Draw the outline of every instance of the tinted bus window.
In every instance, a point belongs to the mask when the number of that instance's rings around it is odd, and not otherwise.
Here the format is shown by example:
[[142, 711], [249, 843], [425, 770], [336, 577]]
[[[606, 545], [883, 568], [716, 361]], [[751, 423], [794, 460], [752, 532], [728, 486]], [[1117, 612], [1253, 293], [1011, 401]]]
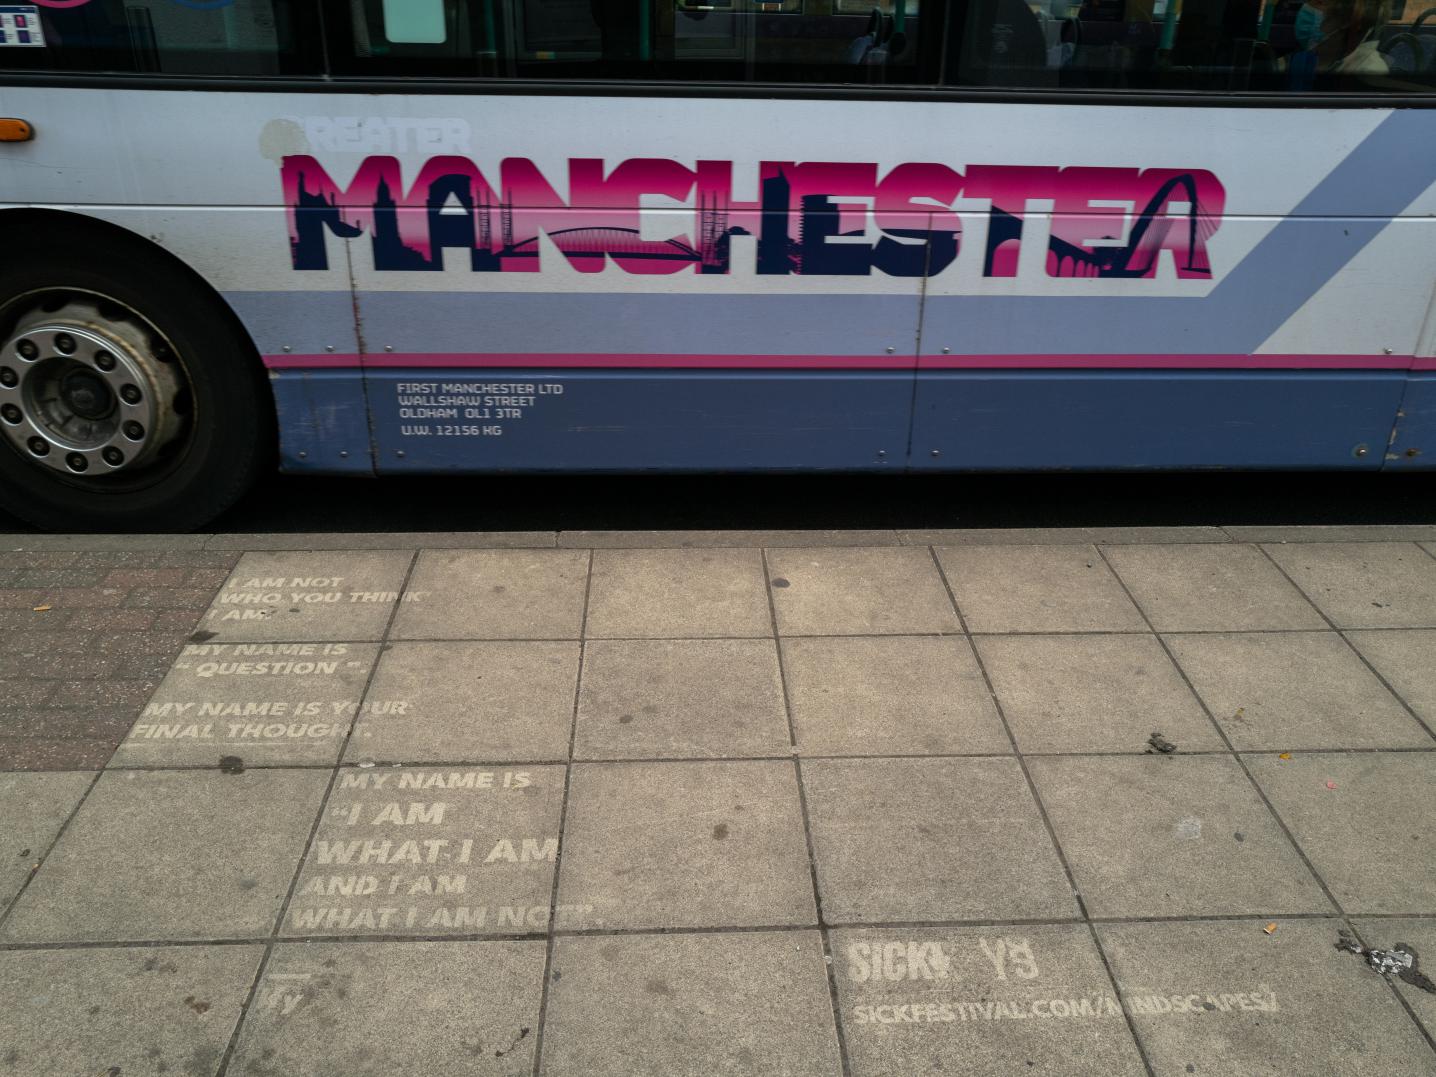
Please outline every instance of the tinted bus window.
[[955, 81], [968, 85], [1040, 88], [1393, 93], [1429, 92], [1436, 87], [1436, 9], [1419, 10], [1432, 0], [1416, 0], [1417, 10], [1393, 0], [970, 0], [961, 32]]
[[[300, 59], [298, 43], [314, 35], [306, 5], [288, 0], [78, 0], [52, 0], [38, 4], [3, 5], [9, 13], [6, 40], [0, 41], [0, 69], [16, 70], [231, 76], [236, 75], [269, 76], [306, 73], [309, 66]], [[17, 40], [23, 28], [29, 40]]]
[[406, 0], [352, 0], [349, 38], [330, 50], [341, 73], [444, 77], [492, 76], [549, 79], [649, 79], [918, 84], [937, 82], [938, 19], [913, 0], [894, 8], [893, 0]]

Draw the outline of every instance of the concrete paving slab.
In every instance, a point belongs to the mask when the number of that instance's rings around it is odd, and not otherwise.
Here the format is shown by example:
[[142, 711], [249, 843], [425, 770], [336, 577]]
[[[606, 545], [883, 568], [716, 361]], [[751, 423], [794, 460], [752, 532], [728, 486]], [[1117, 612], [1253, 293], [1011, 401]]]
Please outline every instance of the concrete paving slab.
[[1154, 731], [1185, 750], [1221, 750], [1225, 745], [1155, 636], [1130, 634], [977, 636], [975, 641], [1020, 750], [1024, 752], [1147, 752]]
[[1111, 564], [1158, 631], [1262, 630], [1267, 629], [1319, 629], [1328, 627], [1322, 617], [1254, 545], [1181, 545], [1117, 546], [1106, 552]]
[[521, 934], [545, 930], [549, 922], [553, 874], [558, 852], [564, 781], [562, 766], [511, 768], [345, 768], [340, 771], [328, 799], [283, 926], [284, 936]]
[[961, 627], [928, 550], [920, 547], [772, 550], [766, 559], [779, 632], [785, 635], [839, 635], [957, 633]]
[[507, 1075], [532, 1073], [547, 944], [540, 940], [525, 941], [369, 942], [282, 944], [276, 946], [247, 1014], [230, 1072], [255, 1077], [353, 1077], [366, 1074], [449, 1073]]
[[426, 550], [420, 553], [407, 589], [424, 593], [424, 600], [400, 605], [390, 638], [397, 639], [577, 639], [581, 634], [589, 557], [585, 550]]
[[[284, 642], [376, 640], [382, 639], [414, 554], [402, 551], [261, 552], [245, 553], [201, 621], [195, 642]], [[405, 594], [405, 601], [420, 601], [430, 596], [412, 589]]]
[[573, 765], [559, 884], [559, 905], [591, 908], [584, 921], [594, 928], [690, 928], [813, 925], [816, 921], [809, 862], [795, 773], [791, 762], [649, 763], [581, 763]]
[[176, 1074], [212, 1077], [218, 1070], [264, 950], [258, 945], [203, 946], [40, 950], [0, 952], [0, 1071], [8, 1077], [54, 1077], [61, 1074], [105, 1077]]
[[47, 773], [0, 773], [0, 913], [1, 915], [47, 852], [58, 833], [94, 780], [94, 774], [79, 772], [51, 772]]
[[1345, 632], [1347, 639], [1377, 671], [1412, 710], [1430, 726], [1436, 722], [1436, 630], [1371, 630]]
[[185, 940], [267, 937], [275, 923], [330, 776], [326, 771], [250, 770], [238, 775], [215, 771], [109, 772], [103, 775], [15, 906], [3, 930], [4, 939], [27, 942]]
[[204, 547], [211, 550], [280, 551], [352, 550], [365, 549], [395, 549], [413, 551], [417, 549], [478, 548], [552, 548], [555, 543], [555, 531], [462, 531], [458, 532], [300, 532], [216, 534], [208, 539]]
[[1145, 1074], [1142, 1060], [1091, 933], [1084, 924], [930, 929], [839, 930], [831, 935], [845, 1041], [854, 1077], [900, 1074], [1053, 1074], [1065, 1077]]
[[1265, 915], [1329, 912], [1329, 903], [1234, 759], [1228, 756], [1037, 758], [1029, 762], [1036, 787], [1090, 914], [1094, 917]]
[[862, 530], [858, 529], [736, 529], [732, 530], [580, 530], [558, 532], [558, 546], [586, 549], [703, 548], [727, 547], [756, 548], [827, 546], [884, 546], [900, 544], [899, 532], [889, 529]]
[[579, 643], [530, 641], [486, 642], [399, 643], [386, 645], [345, 754], [349, 762], [481, 762], [565, 760], [568, 754], [579, 660]]
[[824, 920], [832, 924], [979, 919], [1062, 919], [1078, 915], [1072, 891], [1017, 761], [1010, 759], [820, 760], [802, 764]]
[[575, 757], [582, 759], [703, 758], [790, 755], [791, 747], [775, 643], [771, 640], [599, 640], [586, 643], [576, 728]]
[[1430, 808], [1436, 797], [1436, 753], [1302, 754], [1285, 761], [1274, 755], [1246, 756], [1248, 766], [1306, 856], [1348, 914], [1436, 914], [1436, 860], [1430, 852], [1436, 842], [1436, 818]]
[[1236, 1074], [1281, 1077], [1294, 1073], [1336, 1075], [1428, 1075], [1436, 1070], [1436, 1058], [1389, 988], [1352, 956], [1334, 948], [1339, 920], [1281, 921], [1272, 936], [1264, 934], [1261, 921], [1100, 925], [1097, 930], [1140, 1038], [1157, 1075]]
[[960, 637], [828, 637], [790, 638], [782, 641], [784, 667], [799, 751], [815, 755], [899, 755], [1011, 753], [1011, 746], [968, 642]]
[[1237, 750], [1432, 747], [1433, 740], [1371, 672], [1338, 633], [1328, 632], [1174, 635], [1165, 638], [1184, 671]]
[[1206, 526], [1153, 527], [1074, 527], [906, 529], [899, 532], [905, 544], [917, 545], [1041, 545], [1170, 542], [1230, 542], [1230, 538], [1222, 528]]
[[686, 638], [771, 636], [772, 630], [759, 551], [752, 549], [619, 549], [594, 551], [586, 633], [589, 638]]
[[224, 755], [237, 757], [247, 765], [287, 765], [335, 763], [359, 707], [378, 649], [378, 644], [322, 643], [264, 644], [205, 644], [187, 645], [119, 747], [109, 766], [216, 766]]
[[1268, 553], [1339, 628], [1399, 628], [1436, 627], [1436, 561], [1414, 544], [1358, 542], [1352, 543], [1317, 543], [1265, 546]]
[[555, 1077], [566, 1075], [629, 1077], [708, 1077], [712, 1074], [832, 1075], [842, 1072], [821, 942], [816, 931], [766, 931], [602, 937], [563, 937], [556, 939], [540, 1072]]
[[1087, 545], [941, 547], [936, 552], [971, 633], [1111, 631], [1144, 631], [1148, 627], [1094, 547]]
[[[1417, 955], [1413, 975], [1405, 978], [1393, 975], [1387, 979], [1406, 1001], [1429, 1036], [1436, 1036], [1436, 993], [1419, 984], [1419, 977], [1424, 976], [1428, 982], [1433, 979], [1432, 972], [1436, 970], [1436, 919], [1365, 919], [1352, 922], [1366, 947], [1388, 951], [1399, 946]], [[1352, 954], [1352, 960], [1360, 962], [1364, 959]]]

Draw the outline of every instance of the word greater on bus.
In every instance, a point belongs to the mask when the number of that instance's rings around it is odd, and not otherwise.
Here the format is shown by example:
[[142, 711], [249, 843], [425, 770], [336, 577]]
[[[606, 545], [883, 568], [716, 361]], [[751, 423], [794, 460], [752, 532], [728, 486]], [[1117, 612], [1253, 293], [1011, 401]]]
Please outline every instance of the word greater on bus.
[[[960, 171], [939, 163], [904, 163], [883, 174], [874, 163], [762, 162], [756, 200], [735, 197], [732, 161], [700, 160], [693, 167], [668, 159], [634, 157], [609, 168], [598, 157], [569, 159], [566, 198], [528, 157], [503, 158], [495, 186], [467, 156], [429, 157], [406, 190], [398, 156], [367, 155], [344, 187], [311, 155], [284, 156], [281, 167], [294, 269], [323, 270], [330, 266], [329, 237], [370, 237], [376, 271], [442, 270], [446, 250], [467, 256], [475, 272], [535, 272], [541, 268], [540, 232], [578, 272], [601, 272], [611, 264], [631, 274], [729, 273], [737, 237], [751, 237], [757, 274], [924, 276], [939, 273], [958, 258], [963, 222], [954, 206], [958, 198], [989, 200], [983, 271], [989, 277], [1016, 277], [1028, 203], [1038, 201], [1049, 215], [1046, 272], [1055, 277], [1154, 278], [1165, 250], [1179, 278], [1211, 278], [1207, 241], [1220, 224], [1226, 192], [1213, 173], [1200, 169], [975, 165]], [[662, 239], [651, 238], [655, 216], [686, 230]], [[654, 214], [643, 198], [666, 198], [681, 209]]]

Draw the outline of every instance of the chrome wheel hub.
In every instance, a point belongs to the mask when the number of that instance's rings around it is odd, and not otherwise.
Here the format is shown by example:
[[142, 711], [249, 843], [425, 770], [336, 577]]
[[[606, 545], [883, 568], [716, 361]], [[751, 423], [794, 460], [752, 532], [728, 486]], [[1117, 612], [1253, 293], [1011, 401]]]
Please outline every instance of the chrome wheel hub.
[[37, 464], [73, 475], [100, 476], [141, 467], [182, 433], [183, 372], [157, 334], [137, 316], [109, 302], [75, 297], [55, 309], [36, 309], [22, 316], [0, 348], [0, 429], [22, 454]]

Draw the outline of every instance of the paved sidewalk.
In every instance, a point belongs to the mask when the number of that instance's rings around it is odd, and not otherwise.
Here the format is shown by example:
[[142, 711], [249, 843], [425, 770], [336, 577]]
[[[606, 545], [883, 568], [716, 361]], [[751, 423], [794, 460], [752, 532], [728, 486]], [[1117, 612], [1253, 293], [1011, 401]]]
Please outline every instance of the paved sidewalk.
[[[0, 1075], [765, 1074], [1436, 1074], [1436, 742], [1436, 529], [1177, 529], [1117, 531], [373, 536], [342, 536], [0, 537], [0, 851]], [[1387, 976], [1339, 941], [1398, 953]]]

